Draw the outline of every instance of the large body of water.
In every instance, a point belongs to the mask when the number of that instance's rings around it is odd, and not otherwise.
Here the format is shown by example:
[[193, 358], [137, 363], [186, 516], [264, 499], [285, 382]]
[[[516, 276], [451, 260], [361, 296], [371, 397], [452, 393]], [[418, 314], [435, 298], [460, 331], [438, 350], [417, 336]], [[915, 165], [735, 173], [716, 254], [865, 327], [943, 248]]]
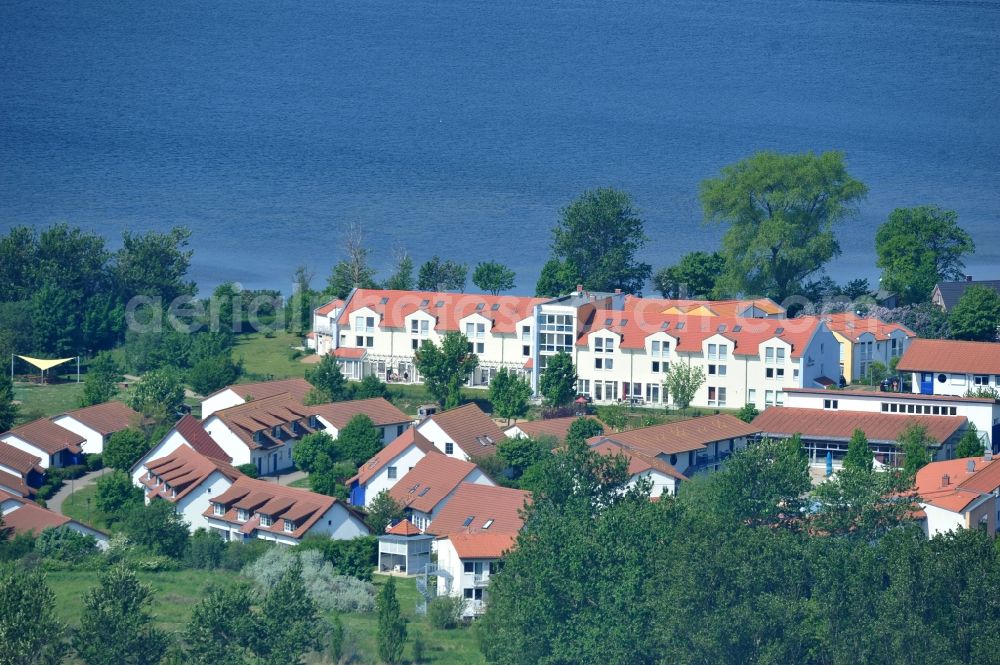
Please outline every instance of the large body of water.
[[656, 267], [674, 262], [685, 251], [716, 248], [722, 230], [701, 225], [698, 182], [757, 150], [846, 152], [850, 172], [871, 188], [859, 216], [840, 229], [843, 256], [829, 268], [836, 279], [875, 277], [874, 230], [893, 208], [931, 202], [954, 209], [979, 246], [967, 269], [979, 278], [1000, 276], [1000, 1], [953, 1], [683, 0], [613, 3], [592, 0], [550, 3], [395, 0], [274, 2], [0, 0], [0, 231], [16, 224], [46, 225], [62, 220], [100, 232], [117, 244], [122, 228], [140, 231], [182, 224], [193, 228], [194, 276], [204, 289], [226, 279], [287, 290], [294, 266], [308, 263], [321, 283], [341, 253], [337, 237], [353, 221], [364, 226], [375, 264], [385, 275], [396, 247], [405, 246], [419, 263], [434, 254], [463, 261], [500, 260], [518, 271], [518, 291], [532, 292], [560, 208], [586, 189], [609, 184], [632, 192], [652, 237], [645, 258]]

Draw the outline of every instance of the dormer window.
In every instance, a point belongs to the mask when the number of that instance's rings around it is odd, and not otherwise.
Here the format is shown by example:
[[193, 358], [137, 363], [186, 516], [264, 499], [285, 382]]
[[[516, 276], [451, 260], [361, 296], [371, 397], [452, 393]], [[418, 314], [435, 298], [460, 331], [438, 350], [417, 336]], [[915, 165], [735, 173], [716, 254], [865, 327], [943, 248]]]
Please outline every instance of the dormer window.
[[264, 527], [270, 527], [272, 524], [272, 519], [270, 515], [260, 514], [259, 519], [260, 525]]
[[219, 503], [213, 503], [213, 514], [216, 516], [222, 516], [225, 514], [226, 510], [224, 505]]
[[249, 518], [249, 512], [245, 509], [237, 509], [237, 520], [241, 522], [246, 522]]
[[171, 498], [176, 498], [177, 494], [175, 489], [172, 489], [171, 492]]
[[296, 530], [296, 526], [295, 522], [285, 519], [284, 524], [283, 530], [288, 533], [292, 533]]
[[299, 421], [292, 421], [291, 426], [292, 434], [296, 436], [300, 434], [301, 427]]
[[272, 426], [271, 434], [273, 438], [280, 439], [281, 437], [281, 427], [279, 426], [274, 426], [273, 428]]
[[260, 431], [255, 431], [253, 434], [253, 441], [258, 444], [262, 442], [262, 432]]
[[314, 415], [310, 415], [308, 421], [310, 429], [318, 429], [318, 418]]

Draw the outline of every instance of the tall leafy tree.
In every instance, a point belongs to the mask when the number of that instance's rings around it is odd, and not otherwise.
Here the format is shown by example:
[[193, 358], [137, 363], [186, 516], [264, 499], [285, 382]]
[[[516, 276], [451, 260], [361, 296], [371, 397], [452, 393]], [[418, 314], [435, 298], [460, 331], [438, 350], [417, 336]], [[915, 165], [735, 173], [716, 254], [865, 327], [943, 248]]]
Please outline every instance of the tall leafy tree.
[[126, 403], [135, 410], [148, 416], [161, 420], [171, 421], [177, 418], [184, 401], [184, 388], [179, 371], [169, 367], [164, 367], [145, 374], [139, 382], [130, 387], [125, 399]]
[[332, 460], [336, 455], [334, 440], [326, 431], [317, 431], [304, 436], [294, 447], [292, 451], [292, 457], [297, 468], [310, 473], [316, 468], [317, 461], [322, 455]]
[[721, 254], [725, 260], [725, 271], [718, 282], [720, 290], [734, 294], [768, 296], [780, 301], [799, 292], [804, 281], [821, 270], [825, 263], [840, 253], [840, 247], [834, 234], [834, 227], [852, 214], [856, 205], [867, 193], [866, 187], [847, 173], [842, 153], [833, 152], [786, 155], [773, 152], [759, 152], [749, 158], [723, 168], [719, 177], [702, 181], [700, 194], [706, 220], [727, 225]]
[[500, 442], [497, 447], [497, 456], [513, 471], [513, 480], [521, 477], [527, 469], [546, 460], [552, 453], [554, 441], [524, 437], [508, 437]]
[[373, 534], [382, 534], [390, 523], [401, 520], [405, 515], [403, 507], [389, 494], [388, 490], [382, 490], [374, 498], [368, 508], [367, 523]]
[[683, 255], [676, 265], [663, 268], [653, 276], [653, 286], [665, 298], [708, 298], [713, 296], [717, 278], [723, 273], [725, 266], [725, 259], [717, 252], [696, 251]]
[[10, 376], [5, 373], [0, 373], [0, 432], [5, 432], [13, 427], [17, 417], [18, 407], [14, 402], [13, 383]]
[[899, 436], [897, 443], [904, 457], [903, 471], [908, 478], [913, 478], [918, 470], [932, 461], [932, 455], [928, 447], [934, 443], [925, 426], [915, 423], [910, 423]]
[[122, 521], [133, 507], [143, 504], [143, 491], [133, 485], [129, 474], [115, 469], [111, 474], [102, 475], [96, 482], [96, 493], [95, 500], [96, 508], [107, 515], [109, 523]]
[[419, 271], [417, 289], [424, 291], [464, 291], [467, 277], [467, 266], [450, 260], [442, 261], [437, 255], [422, 265]]
[[292, 276], [292, 292], [286, 303], [285, 314], [285, 327], [289, 332], [301, 333], [310, 329], [313, 323], [312, 316], [313, 308], [317, 305], [321, 295], [312, 288], [312, 280], [316, 274], [305, 265], [299, 265]]
[[4, 665], [54, 665], [63, 661], [67, 651], [61, 639], [65, 628], [55, 615], [55, 596], [47, 584], [42, 570], [20, 569], [12, 564], [0, 564], [0, 642], [3, 646], [0, 661]]
[[948, 315], [948, 322], [952, 336], [956, 339], [978, 341], [996, 341], [1000, 327], [1000, 295], [993, 289], [982, 286], [971, 286], [964, 292], [959, 301]]
[[306, 371], [305, 378], [312, 385], [315, 392], [311, 399], [317, 403], [342, 401], [349, 397], [349, 389], [337, 359], [327, 353], [313, 369]]
[[36, 267], [38, 247], [35, 230], [27, 226], [17, 226], [10, 229], [6, 235], [0, 236], [0, 302], [10, 302], [26, 300], [32, 294], [35, 284], [34, 279]]
[[376, 374], [369, 374], [356, 384], [353, 385], [351, 393], [353, 399], [357, 400], [375, 398], [389, 398], [389, 391], [386, 383], [380, 380]]
[[610, 291], [619, 288], [628, 293], [639, 294], [651, 273], [651, 265], [638, 261], [638, 256], [648, 240], [644, 228], [644, 224], [628, 193], [612, 188], [600, 188], [585, 192], [561, 211], [561, 219], [553, 230], [552, 257], [576, 267], [584, 288], [599, 291]]
[[878, 267], [882, 269], [882, 287], [899, 295], [904, 304], [918, 303], [928, 300], [936, 284], [941, 281], [962, 280], [964, 271], [963, 257], [976, 251], [971, 235], [958, 226], [956, 212], [929, 205], [912, 208], [898, 208], [891, 213], [887, 221], [877, 229], [875, 241]]
[[490, 383], [489, 398], [493, 408], [493, 413], [496, 417], [505, 418], [509, 425], [510, 420], [525, 416], [528, 411], [528, 401], [531, 396], [531, 386], [527, 381], [505, 368], [501, 368]]
[[567, 443], [574, 441], [581, 442], [593, 437], [605, 434], [604, 428], [599, 421], [593, 418], [581, 417], [573, 421], [569, 427], [566, 439]]
[[378, 653], [381, 660], [388, 665], [394, 665], [400, 662], [407, 635], [406, 621], [401, 614], [399, 602], [396, 596], [395, 581], [394, 577], [388, 577], [381, 589], [376, 599], [376, 609], [378, 618], [377, 639]]
[[106, 466], [123, 472], [128, 473], [133, 465], [149, 450], [150, 444], [145, 435], [139, 430], [129, 428], [113, 433], [104, 447], [103, 454], [103, 460]]
[[855, 469], [860, 471], [871, 472], [873, 468], [874, 456], [871, 450], [865, 433], [859, 429], [855, 429], [848, 443], [848, 450], [843, 461], [843, 468]]
[[477, 265], [473, 273], [472, 280], [477, 287], [493, 295], [497, 295], [501, 292], [513, 289], [516, 275], [513, 270], [501, 263], [491, 261], [489, 262], [482, 262]]
[[195, 665], [247, 665], [252, 662], [252, 647], [262, 634], [267, 635], [268, 627], [261, 622], [255, 608], [257, 600], [251, 586], [245, 583], [239, 583], [232, 586], [210, 588], [200, 602], [195, 605], [184, 633], [185, 653], [188, 660]]
[[399, 249], [396, 253], [396, 260], [393, 274], [389, 277], [383, 285], [383, 288], [390, 290], [413, 290], [416, 285], [416, 281], [413, 275], [414, 268], [414, 264], [413, 260], [405, 250]]
[[381, 432], [374, 424], [371, 418], [364, 414], [359, 414], [352, 417], [339, 433], [334, 443], [334, 448], [337, 460], [351, 461], [357, 467], [378, 453], [382, 446], [382, 437]]
[[544, 264], [538, 281], [536, 285], [536, 297], [555, 297], [572, 292], [579, 283], [580, 277], [580, 271], [570, 262], [557, 259], [551, 259]]
[[671, 363], [664, 376], [664, 387], [668, 395], [676, 406], [682, 410], [688, 409], [699, 388], [704, 384], [706, 377], [703, 370], [698, 366], [683, 362]]
[[85, 407], [106, 402], [114, 399], [118, 392], [118, 385], [123, 379], [121, 372], [112, 356], [107, 353], [100, 353], [90, 362], [85, 377], [83, 395], [81, 399], [81, 406]]
[[970, 423], [957, 444], [955, 454], [957, 458], [975, 457], [982, 456], [985, 452], [985, 445], [981, 439], [974, 423]]
[[317, 605], [307, 590], [303, 580], [302, 565], [299, 557], [294, 557], [294, 563], [269, 592], [261, 606], [261, 621], [269, 627], [267, 634], [257, 641], [256, 651], [265, 665], [282, 665], [302, 663], [306, 653], [320, 651], [326, 625], [320, 616]]
[[565, 406], [571, 403], [576, 396], [577, 374], [571, 356], [563, 351], [547, 358], [546, 364], [539, 377], [539, 392], [543, 397], [547, 405], [553, 407]]
[[182, 227], [175, 227], [165, 233], [151, 231], [141, 235], [125, 231], [122, 238], [123, 246], [116, 254], [113, 268], [118, 287], [125, 301], [137, 295], [161, 298], [165, 307], [178, 296], [192, 296], [196, 290], [195, 283], [185, 280], [193, 251], [186, 249], [191, 234], [190, 230]]
[[146, 547], [151, 551], [175, 559], [183, 558], [189, 540], [189, 525], [184, 521], [183, 516], [175, 511], [172, 504], [162, 499], [155, 499], [148, 504], [140, 503], [130, 506], [123, 524], [123, 530], [134, 544]]
[[442, 340], [440, 347], [426, 339], [414, 355], [415, 365], [431, 395], [446, 409], [461, 405], [461, 388], [478, 365], [478, 358], [472, 351], [467, 337], [457, 332], [448, 332]]
[[99, 585], [85, 593], [79, 631], [75, 632], [73, 643], [77, 656], [88, 665], [139, 665], [158, 662], [169, 642], [167, 636], [153, 625], [153, 617], [148, 610], [154, 594], [152, 587], [139, 581], [132, 570], [121, 564], [112, 567], [100, 575]]

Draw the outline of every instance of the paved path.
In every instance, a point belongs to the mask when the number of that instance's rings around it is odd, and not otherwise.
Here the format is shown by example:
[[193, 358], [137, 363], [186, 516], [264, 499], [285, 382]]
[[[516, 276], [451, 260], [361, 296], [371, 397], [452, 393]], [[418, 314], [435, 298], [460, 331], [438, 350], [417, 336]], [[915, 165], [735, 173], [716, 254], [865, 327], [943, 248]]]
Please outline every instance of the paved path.
[[61, 508], [64, 501], [74, 492], [94, 484], [104, 473], [110, 473], [110, 468], [88, 473], [74, 480], [67, 480], [61, 489], [46, 502], [48, 508], [53, 511], [58, 513], [62, 512]]
[[286, 486], [297, 480], [307, 477], [307, 474], [303, 471], [294, 471], [294, 472], [282, 474], [276, 478], [272, 476], [263, 477], [262, 479], [271, 482], [277, 482], [278, 484]]

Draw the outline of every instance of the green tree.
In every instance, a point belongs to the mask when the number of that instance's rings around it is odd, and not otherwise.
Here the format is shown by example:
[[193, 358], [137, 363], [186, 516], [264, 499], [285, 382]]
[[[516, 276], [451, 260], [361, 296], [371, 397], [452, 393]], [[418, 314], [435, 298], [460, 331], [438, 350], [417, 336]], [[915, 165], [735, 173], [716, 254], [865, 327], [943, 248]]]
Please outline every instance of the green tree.
[[868, 384], [876, 386], [889, 376], [889, 371], [885, 364], [880, 361], [876, 360], [869, 363], [864, 378]]
[[104, 448], [103, 455], [103, 460], [106, 466], [123, 472], [128, 473], [133, 465], [149, 450], [150, 445], [145, 435], [140, 431], [133, 429], [125, 429], [112, 434]]
[[709, 298], [713, 296], [717, 277], [723, 273], [725, 266], [725, 259], [718, 252], [708, 253], [700, 250], [683, 255], [676, 265], [663, 268], [653, 276], [653, 286], [665, 298]]
[[295, 270], [292, 281], [293, 285], [291, 297], [287, 301], [285, 312], [285, 327], [290, 332], [300, 334], [312, 328], [313, 318], [313, 309], [319, 300], [320, 294], [311, 287], [314, 274], [306, 265], [300, 265]]
[[747, 403], [736, 413], [737, 417], [747, 423], [751, 423], [760, 413], [756, 406], [751, 403]]
[[[820, 532], [846, 538], [856, 538], [866, 542], [874, 542], [912, 518], [912, 514], [919, 508], [912, 493], [908, 491], [912, 484], [912, 480], [899, 470], [888, 470], [876, 473], [872, 471], [869, 452], [868, 468], [864, 466], [865, 462], [855, 459], [849, 463], [845, 458], [844, 466], [837, 474], [820, 485], [813, 493], [817, 509], [813, 517], [815, 526]], [[868, 446], [866, 441], [859, 445]]]
[[494, 417], [505, 418], [508, 424], [511, 420], [523, 417], [527, 414], [529, 406], [528, 401], [531, 396], [531, 387], [529, 382], [505, 368], [501, 368], [490, 383], [489, 394], [489, 399], [492, 405]]
[[421, 266], [418, 275], [417, 289], [423, 291], [464, 291], [467, 275], [467, 266], [450, 260], [442, 261], [437, 255]]
[[925, 426], [915, 423], [911, 423], [903, 430], [898, 439], [897, 444], [904, 457], [903, 471], [908, 478], [913, 478], [918, 470], [933, 460], [929, 448], [935, 441], [929, 434]]
[[266, 636], [256, 642], [256, 651], [265, 665], [283, 665], [302, 663], [306, 653], [319, 651], [323, 647], [322, 640], [325, 630], [325, 622], [321, 618], [316, 604], [306, 589], [302, 572], [302, 564], [298, 557], [294, 557], [294, 563], [267, 595], [261, 607], [261, 621], [269, 627]]
[[123, 379], [121, 372], [110, 353], [100, 353], [90, 362], [85, 376], [83, 396], [81, 400], [81, 406], [85, 407], [106, 402], [115, 398], [118, 392], [118, 385]]
[[335, 298], [345, 299], [354, 288], [370, 289], [377, 287], [374, 277], [374, 270], [369, 266], [368, 259], [369, 251], [364, 245], [364, 237], [362, 227], [357, 224], [352, 224], [343, 235], [344, 249], [345, 258], [335, 265], [328, 279], [328, 283], [324, 293]]
[[5, 432], [13, 427], [17, 417], [18, 407], [14, 402], [13, 383], [10, 376], [0, 372], [0, 432]]
[[345, 501], [349, 494], [346, 484], [346, 479], [354, 475], [357, 471], [358, 466], [354, 463], [349, 461], [335, 462], [324, 454], [316, 458], [314, 470], [309, 475], [310, 488], [315, 492], [334, 497]]
[[142, 490], [134, 486], [129, 475], [116, 469], [110, 474], [103, 475], [96, 482], [96, 490], [95, 502], [97, 509], [106, 514], [110, 523], [123, 520], [133, 507], [143, 503], [143, 494]]
[[359, 414], [352, 417], [344, 428], [340, 430], [334, 443], [335, 459], [353, 462], [355, 468], [377, 454], [382, 446], [382, 437], [380, 429], [376, 427], [369, 415]]
[[625, 192], [611, 188], [601, 188], [585, 192], [561, 211], [561, 219], [553, 230], [552, 258], [560, 260], [576, 268], [584, 288], [597, 291], [612, 291], [618, 287], [627, 293], [639, 294], [651, 273], [650, 265], [638, 261], [637, 257], [648, 240], [644, 230], [644, 224], [633, 204], [631, 196]]
[[323, 402], [333, 402], [345, 400], [349, 395], [349, 390], [339, 364], [333, 356], [328, 354], [322, 357], [321, 361], [310, 370], [306, 370], [305, 378], [313, 387], [316, 393], [316, 399]]
[[985, 451], [985, 446], [983, 442], [980, 438], [975, 424], [970, 422], [966, 430], [957, 444], [955, 454], [957, 458], [976, 457], [984, 455]]
[[527, 469], [547, 459], [552, 453], [554, 441], [524, 437], [509, 437], [499, 442], [497, 446], [497, 455], [512, 471], [514, 480], [520, 478]]
[[842, 289], [842, 294], [851, 300], [856, 300], [862, 297], [871, 295], [872, 291], [869, 281], [865, 278], [857, 278], [849, 281]]
[[193, 391], [200, 395], [208, 395], [224, 387], [235, 383], [242, 372], [242, 365], [233, 361], [229, 352], [203, 358], [195, 363], [187, 373], [187, 380]]
[[178, 296], [189, 296], [195, 294], [196, 288], [193, 282], [185, 281], [192, 252], [186, 249], [190, 236], [190, 230], [180, 227], [174, 227], [168, 233], [149, 232], [141, 236], [125, 230], [122, 237], [123, 245], [115, 256], [113, 270], [118, 287], [126, 301], [136, 295], [161, 298], [165, 307]]
[[501, 263], [491, 261], [489, 262], [482, 262], [477, 265], [473, 273], [472, 280], [475, 285], [482, 290], [495, 296], [501, 292], [513, 289], [516, 275], [513, 270]]
[[332, 460], [337, 456], [333, 438], [326, 431], [317, 431], [304, 436], [294, 447], [292, 451], [292, 458], [297, 468], [302, 471], [311, 472], [315, 470], [319, 457], [324, 456]]
[[843, 461], [843, 467], [869, 472], [873, 471], [874, 456], [870, 449], [868, 440], [864, 432], [856, 428], [853, 432], [848, 444], [848, 450]]
[[396, 596], [394, 577], [389, 577], [380, 590], [376, 600], [378, 620], [377, 641], [379, 658], [388, 665], [394, 665], [400, 662], [407, 635], [406, 621], [401, 615], [400, 606]]
[[721, 254], [725, 260], [725, 270], [716, 283], [722, 292], [746, 295], [766, 295], [780, 302], [800, 291], [805, 280], [820, 271], [825, 263], [841, 252], [834, 233], [834, 226], [851, 215], [855, 206], [867, 193], [866, 187], [847, 173], [842, 153], [784, 155], [773, 152], [759, 152], [749, 158], [723, 168], [720, 177], [702, 181], [700, 194], [707, 222], [725, 223], [729, 227], [724, 237]]
[[620, 405], [609, 405], [598, 407], [597, 411], [597, 415], [600, 420], [611, 428], [613, 431], [620, 432], [625, 430], [628, 424], [628, 413], [626, 409]]
[[252, 646], [268, 633], [269, 627], [261, 622], [255, 608], [256, 600], [252, 587], [245, 583], [239, 583], [228, 587], [210, 587], [199, 603], [195, 605], [184, 633], [185, 650], [187, 658], [195, 665], [249, 665], [252, 661]]
[[461, 405], [461, 388], [478, 365], [478, 358], [472, 351], [468, 338], [457, 332], [447, 332], [439, 347], [429, 340], [425, 340], [414, 356], [415, 367], [423, 378], [427, 391], [446, 409]]
[[387, 385], [374, 374], [369, 374], [363, 378], [360, 382], [353, 386], [351, 397], [356, 400], [375, 398], [388, 398], [389, 394]]
[[31, 295], [35, 286], [34, 276], [37, 262], [38, 246], [35, 230], [27, 226], [17, 226], [10, 229], [6, 235], [0, 236], [0, 302], [11, 302], [27, 300]]
[[704, 383], [706, 379], [704, 372], [700, 367], [683, 362], [671, 363], [664, 376], [664, 387], [674, 404], [683, 411], [687, 409], [694, 398], [698, 390]]
[[135, 410], [158, 420], [175, 420], [178, 416], [184, 401], [184, 388], [179, 372], [173, 368], [165, 367], [145, 374], [139, 382], [131, 386], [125, 398], [126, 403]]
[[44, 575], [40, 569], [20, 569], [11, 564], [0, 564], [0, 642], [3, 646], [0, 656], [0, 665], [54, 665], [63, 661], [66, 650], [62, 642], [64, 627], [58, 620], [55, 613], [55, 596], [46, 583]]
[[580, 271], [570, 262], [557, 259], [551, 259], [544, 264], [538, 281], [536, 285], [536, 297], [555, 297], [572, 292], [579, 283]]
[[116, 565], [101, 574], [99, 584], [84, 595], [80, 629], [75, 633], [73, 643], [77, 656], [88, 665], [141, 665], [158, 662], [169, 643], [167, 636], [153, 625], [153, 618], [149, 611], [154, 591], [149, 585], [139, 582], [134, 572], [123, 565]]
[[[246, 464], [241, 464], [236, 467], [240, 472], [247, 476], [251, 478], [259, 478], [259, 473], [257, 467], [254, 463], [244, 463]], [[293, 453], [294, 456], [294, 450]]]
[[405, 515], [403, 507], [389, 494], [388, 490], [383, 490], [375, 496], [368, 508], [367, 523], [373, 534], [382, 534], [388, 525], [402, 519]]
[[133, 505], [128, 511], [122, 526], [124, 531], [133, 544], [147, 548], [152, 552], [176, 559], [182, 558], [187, 548], [189, 537], [188, 524], [184, 521], [183, 516], [174, 511], [173, 505], [162, 499], [154, 499], [147, 505], [141, 503]]
[[975, 247], [971, 236], [957, 225], [957, 212], [926, 205], [913, 208], [899, 208], [893, 211], [886, 222], [877, 229], [875, 241], [878, 267], [882, 269], [882, 287], [899, 295], [903, 304], [918, 303], [928, 300], [937, 282], [963, 279], [964, 269], [963, 256], [975, 252]]
[[567, 443], [575, 441], [578, 442], [583, 442], [593, 437], [600, 436], [605, 434], [604, 428], [600, 422], [594, 418], [580, 417], [573, 421], [569, 427], [566, 439]]
[[560, 352], [547, 358], [547, 362], [539, 377], [539, 392], [544, 398], [546, 405], [553, 407], [568, 406], [576, 396], [577, 376], [575, 368], [570, 355], [564, 352]]
[[390, 290], [400, 290], [404, 291], [413, 290], [416, 284], [416, 281], [413, 275], [414, 267], [414, 263], [412, 259], [405, 250], [401, 250], [397, 253], [395, 269], [393, 273], [384, 283], [383, 288]]
[[948, 315], [948, 321], [952, 335], [955, 339], [964, 340], [995, 342], [1000, 328], [1000, 295], [993, 289], [981, 286], [970, 286], [963, 294], [958, 302]]

